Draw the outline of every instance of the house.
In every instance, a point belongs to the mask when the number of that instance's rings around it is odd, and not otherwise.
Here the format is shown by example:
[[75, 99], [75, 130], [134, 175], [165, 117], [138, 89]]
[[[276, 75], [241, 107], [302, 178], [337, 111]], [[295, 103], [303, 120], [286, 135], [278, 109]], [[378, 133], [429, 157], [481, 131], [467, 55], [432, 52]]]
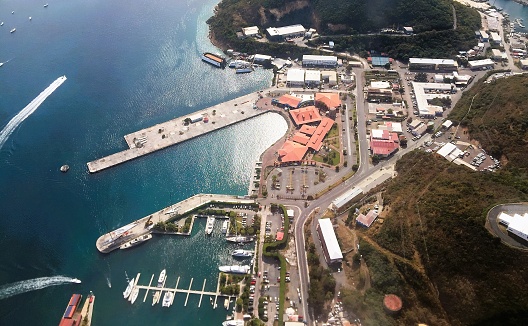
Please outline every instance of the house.
[[280, 96], [279, 99], [274, 103], [276, 103], [280, 106], [285, 108], [289, 108], [293, 109], [297, 108], [302, 101], [302, 98], [293, 95], [287, 94]]
[[341, 101], [338, 93], [316, 93], [315, 96], [315, 101], [318, 102], [322, 102], [329, 108], [337, 108], [341, 106]]
[[252, 37], [257, 35], [258, 33], [259, 35], [259, 30], [257, 26], [250, 26], [252, 27], [248, 27], [242, 28], [242, 32], [245, 37]]
[[278, 151], [279, 161], [285, 163], [289, 163], [298, 162], [302, 161], [308, 149], [308, 147], [293, 141], [287, 140], [283, 145]]

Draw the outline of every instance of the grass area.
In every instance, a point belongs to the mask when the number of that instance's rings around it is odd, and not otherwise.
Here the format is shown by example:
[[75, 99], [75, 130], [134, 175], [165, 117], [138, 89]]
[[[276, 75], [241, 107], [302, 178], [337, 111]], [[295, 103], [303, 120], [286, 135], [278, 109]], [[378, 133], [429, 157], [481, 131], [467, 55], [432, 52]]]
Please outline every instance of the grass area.
[[340, 136], [339, 135], [339, 132], [337, 123], [334, 123], [332, 127], [328, 133], [327, 134], [325, 138], [327, 139]]
[[313, 160], [314, 160], [318, 162], [335, 166], [339, 164], [340, 162], [340, 153], [330, 148], [327, 153], [323, 154], [323, 150], [313, 156]]

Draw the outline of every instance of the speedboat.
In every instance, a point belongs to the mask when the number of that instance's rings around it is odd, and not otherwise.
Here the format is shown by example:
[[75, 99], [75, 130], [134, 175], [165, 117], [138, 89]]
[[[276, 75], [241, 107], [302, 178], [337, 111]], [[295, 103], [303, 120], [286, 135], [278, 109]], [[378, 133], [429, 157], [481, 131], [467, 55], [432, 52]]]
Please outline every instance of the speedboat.
[[48, 3], [46, 3], [45, 5], [44, 3], [44, 8], [47, 8], [48, 7]]
[[127, 287], [126, 289], [123, 293], [124, 298], [127, 299], [130, 295], [134, 286], [134, 278], [132, 278], [129, 282]]
[[229, 225], [229, 221], [227, 220], [226, 219], [223, 223], [221, 232], [225, 234], [226, 233], [227, 233]]
[[135, 287], [134, 288], [132, 291], [132, 292], [129, 297], [129, 302], [130, 300], [131, 304], [135, 304], [134, 303], [136, 300], [138, 296], [139, 292], [139, 288]]
[[226, 237], [226, 241], [240, 243], [251, 242], [255, 239], [251, 236], [241, 236], [240, 235], [236, 236]]
[[138, 245], [143, 243], [151, 239], [153, 235], [149, 234], [145, 234], [130, 241], [120, 246], [120, 249], [124, 249], [131, 248]]
[[10, 30], [10, 33], [14, 33], [16, 30], [16, 28], [14, 28]]
[[243, 326], [244, 324], [244, 320], [227, 320], [229, 321], [224, 321], [222, 324], [222, 326]]
[[251, 251], [240, 249], [238, 249], [233, 251], [232, 256], [236, 257], [240, 257], [247, 258], [252, 257], [253, 252]]
[[169, 291], [166, 291], [163, 298], [162, 306], [165, 307], [170, 307], [170, 306], [172, 303], [173, 293]]
[[158, 277], [158, 282], [157, 286], [159, 287], [163, 287], [162, 286], [165, 280], [166, 275], [166, 271], [167, 270], [163, 269], [160, 274], [159, 279]]
[[241, 274], [245, 274], [249, 273], [250, 267], [249, 265], [233, 265], [229, 266], [220, 266], [219, 269], [221, 272], [228, 273]]
[[82, 281], [76, 278], [75, 278], [71, 281], [74, 283], [80, 284], [81, 282]]
[[1, 67], [5, 64], [3, 62], [0, 62], [0, 67]]
[[0, 26], [3, 26], [4, 24], [4, 22], [0, 22]]

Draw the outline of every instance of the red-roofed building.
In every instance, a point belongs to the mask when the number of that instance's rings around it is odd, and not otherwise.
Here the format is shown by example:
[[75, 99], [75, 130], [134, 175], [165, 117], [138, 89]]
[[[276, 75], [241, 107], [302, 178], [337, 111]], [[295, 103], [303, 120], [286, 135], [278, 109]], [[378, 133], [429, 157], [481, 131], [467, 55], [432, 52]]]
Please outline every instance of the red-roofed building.
[[340, 106], [341, 106], [341, 101], [338, 93], [316, 93], [315, 96], [315, 101], [319, 101], [325, 103], [328, 108], [336, 108]]
[[366, 214], [368, 215], [361, 214], [356, 218], [356, 222], [368, 228], [375, 220], [378, 216], [378, 214], [373, 210], [370, 211]]
[[297, 108], [302, 101], [302, 99], [298, 97], [289, 94], [285, 94], [278, 99], [278, 104], [284, 107], [295, 108], [293, 109]]
[[309, 123], [321, 121], [321, 115], [319, 114], [319, 110], [314, 106], [308, 106], [306, 107], [305, 107], [289, 111], [291, 116], [294, 121], [295, 125], [298, 126]]
[[281, 149], [278, 150], [279, 160], [284, 163], [293, 162], [297, 162], [302, 161], [309, 147], [294, 142], [288, 139], [284, 144]]
[[372, 152], [373, 155], [377, 155], [379, 156], [386, 157], [392, 154], [399, 149], [399, 143], [391, 140], [377, 139], [371, 139], [370, 144], [370, 148]]
[[313, 126], [310, 126], [305, 124], [306, 125], [302, 125], [299, 131], [307, 135], [314, 135], [312, 134], [316, 131], [317, 127]]
[[279, 241], [283, 240], [284, 236], [284, 232], [277, 232], [276, 236], [276, 240]]
[[310, 148], [316, 151], [319, 151], [322, 145], [322, 142], [327, 133], [329, 132], [335, 122], [332, 119], [325, 117], [317, 127], [315, 131], [311, 137], [307, 145]]
[[297, 143], [304, 145], [306, 145], [310, 139], [310, 137], [303, 133], [299, 132], [298, 132], [296, 133], [295, 133], [291, 140], [292, 140]]

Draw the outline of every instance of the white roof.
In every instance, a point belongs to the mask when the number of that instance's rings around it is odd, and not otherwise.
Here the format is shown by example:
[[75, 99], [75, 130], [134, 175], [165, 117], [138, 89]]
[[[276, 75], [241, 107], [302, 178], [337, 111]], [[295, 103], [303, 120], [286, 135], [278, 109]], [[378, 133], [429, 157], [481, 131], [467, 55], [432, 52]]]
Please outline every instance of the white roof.
[[504, 223], [508, 226], [507, 230], [525, 239], [528, 239], [528, 213], [524, 213], [523, 215], [517, 214], [511, 215], [501, 212], [498, 217], [499, 220]]
[[383, 139], [383, 131], [385, 130], [377, 129], [372, 129], [371, 132], [372, 138], [381, 139]]
[[438, 154], [444, 157], [446, 157], [457, 148], [456, 145], [455, 145], [451, 143], [446, 143], [443, 147], [438, 150], [437, 153]]
[[441, 83], [426, 83], [412, 82], [413, 88], [414, 89], [417, 103], [417, 107], [420, 115], [429, 115], [433, 114], [442, 108], [436, 106], [432, 106], [428, 104], [428, 99], [432, 99], [438, 97], [449, 97], [448, 95], [438, 94], [426, 94], [424, 90], [434, 90], [447, 91], [451, 90], [451, 84]]
[[410, 64], [431, 64], [438, 65], [436, 64], [446, 65], [450, 65], [457, 66], [457, 62], [451, 59], [441, 59], [421, 58], [410, 58], [409, 61]]
[[479, 60], [469, 61], [468, 63], [471, 68], [478, 67], [489, 66], [489, 65], [493, 66], [494, 64], [494, 62], [490, 59], [482, 59], [484, 60]]
[[390, 89], [391, 87], [390, 83], [385, 81], [372, 81], [371, 83], [371, 87], [375, 88], [386, 89]]
[[330, 261], [343, 258], [342, 252], [336, 237], [332, 223], [330, 219], [319, 219], [319, 225], [323, 239], [323, 240], [326, 245], [327, 250]]
[[305, 81], [320, 81], [321, 79], [321, 72], [317, 70], [306, 70]]
[[254, 60], [257, 61], [262, 61], [271, 60], [272, 58], [272, 56], [260, 54], [255, 54], [253, 57]]
[[388, 128], [392, 130], [389, 130], [397, 133], [402, 133], [403, 131], [402, 124], [399, 122], [390, 122], [391, 126], [392, 127]]
[[252, 27], [247, 27], [243, 28], [243, 31], [244, 35], [248, 36], [255, 35], [259, 33], [259, 30], [257, 26], [250, 26]]
[[340, 208], [355, 197], [364, 192], [361, 188], [359, 188], [355, 187], [350, 189], [346, 192], [332, 201], [332, 204], [338, 209]]
[[484, 38], [489, 38], [489, 37], [488, 33], [484, 31], [480, 31], [481, 37]]
[[453, 124], [451, 120], [446, 120], [442, 125], [444, 128], [449, 129]]
[[288, 209], [287, 212], [287, 216], [290, 217], [294, 217], [294, 210], [292, 209]]
[[285, 36], [294, 34], [305, 33], [305, 29], [302, 25], [298, 24], [297, 25], [293, 25], [281, 27], [271, 27], [267, 29], [268, 34], [271, 36]]
[[500, 41], [501, 39], [500, 35], [499, 34], [495, 32], [491, 32], [490, 34], [491, 38], [495, 41]]
[[522, 66], [527, 66], [528, 64], [528, 59], [524, 59], [520, 60]]
[[304, 82], [305, 71], [302, 69], [288, 69], [287, 74], [287, 81], [290, 82]]
[[303, 55], [303, 62], [306, 61], [328, 62], [337, 63], [337, 57], [335, 56], [314, 55]]

